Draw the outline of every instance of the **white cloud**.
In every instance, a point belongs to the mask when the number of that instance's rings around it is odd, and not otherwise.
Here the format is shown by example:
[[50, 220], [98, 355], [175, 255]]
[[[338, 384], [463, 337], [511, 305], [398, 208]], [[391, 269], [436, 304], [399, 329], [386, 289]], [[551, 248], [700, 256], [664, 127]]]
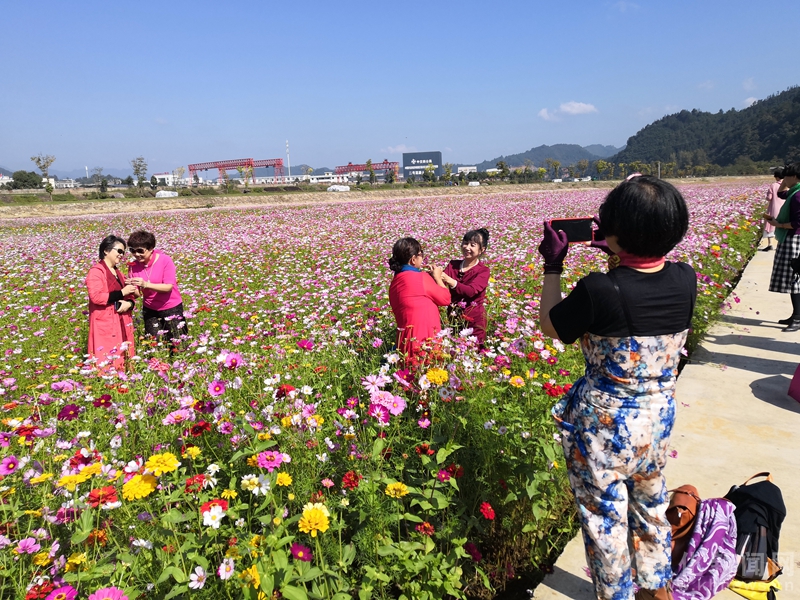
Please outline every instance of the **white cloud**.
[[744, 90], [749, 91], [756, 89], [756, 86], [754, 82], [754, 79], [755, 78], [751, 77], [744, 80], [742, 85]]
[[637, 3], [621, 0], [613, 4], [613, 7], [617, 9], [621, 12], [624, 13], [630, 10], [637, 10], [640, 8]]
[[713, 90], [716, 85], [716, 83], [712, 80], [708, 80], [698, 84], [697, 86], [699, 89], [708, 90]]
[[594, 105], [580, 102], [571, 101], [560, 105], [560, 111], [570, 115], [585, 114], [598, 112]]
[[551, 121], [556, 120], [556, 119], [555, 115], [551, 114], [548, 110], [547, 108], [544, 108], [539, 111], [538, 116], [547, 121]]
[[559, 121], [561, 116], [571, 116], [583, 114], [595, 113], [599, 111], [593, 104], [571, 101], [560, 105], [558, 109], [550, 110], [546, 108], [541, 109], [538, 113], [539, 117], [547, 121]]
[[752, 105], [760, 99], [753, 97], [749, 97], [745, 99], [744, 103], [746, 107], [752, 106]]
[[396, 146], [390, 146], [381, 149], [381, 152], [387, 154], [400, 154], [408, 152], [414, 152], [418, 149], [412, 146], [407, 146], [404, 144], [400, 144]]

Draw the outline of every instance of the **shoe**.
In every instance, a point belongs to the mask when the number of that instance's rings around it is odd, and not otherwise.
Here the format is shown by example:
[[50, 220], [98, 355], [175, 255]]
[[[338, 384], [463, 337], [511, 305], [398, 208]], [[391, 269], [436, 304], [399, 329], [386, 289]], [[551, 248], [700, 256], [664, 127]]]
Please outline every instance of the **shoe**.
[[768, 252], [773, 250], [772, 246], [770, 245], [764, 248], [760, 249], [760, 251], [764, 252]]
[[788, 318], [779, 320], [778, 323], [782, 325], [789, 325], [791, 324], [793, 320], [792, 317], [790, 317]]
[[793, 320], [789, 325], [781, 330], [784, 332], [793, 332], [800, 331], [800, 320]]

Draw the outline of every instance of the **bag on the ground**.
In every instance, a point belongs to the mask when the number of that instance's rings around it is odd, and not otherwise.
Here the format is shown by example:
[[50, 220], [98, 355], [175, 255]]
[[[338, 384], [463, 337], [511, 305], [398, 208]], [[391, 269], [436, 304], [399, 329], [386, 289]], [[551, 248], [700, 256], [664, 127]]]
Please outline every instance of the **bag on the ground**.
[[[772, 482], [770, 473], [762, 472], [750, 478], [740, 486], [733, 486], [725, 497], [736, 506], [735, 514], [737, 527], [737, 539], [736, 550], [740, 560], [735, 583], [748, 582], [773, 582], [783, 569], [777, 562], [780, 528], [787, 513], [780, 489]], [[765, 477], [764, 481], [750, 483], [754, 478]], [[770, 593], [769, 586], [758, 593], [766, 594]]]
[[729, 584], [729, 589], [750, 600], [777, 600], [775, 591], [781, 591], [781, 585], [777, 579], [769, 582], [759, 581], [745, 582], [735, 579]]
[[694, 486], [687, 485], [674, 490], [667, 513], [667, 518], [672, 526], [673, 547], [672, 552], [673, 577], [670, 588], [674, 600], [709, 600], [727, 586], [734, 577], [737, 565], [736, 546], [736, 524], [733, 503], [719, 498], [701, 500]]

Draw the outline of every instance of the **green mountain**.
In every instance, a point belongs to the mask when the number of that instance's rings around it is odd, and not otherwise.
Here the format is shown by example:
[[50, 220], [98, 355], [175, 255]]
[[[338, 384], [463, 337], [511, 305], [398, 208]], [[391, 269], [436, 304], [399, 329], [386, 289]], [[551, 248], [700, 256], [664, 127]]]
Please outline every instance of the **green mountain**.
[[779, 164], [785, 161], [800, 160], [800, 87], [793, 87], [783, 92], [758, 101], [746, 109], [712, 113], [695, 110], [685, 110], [662, 118], [645, 127], [629, 139], [625, 148], [609, 160], [628, 164], [635, 161], [650, 163], [657, 161], [668, 162], [680, 162], [691, 153], [694, 164], [713, 164], [721, 166], [728, 166], [743, 158], [758, 162], [767, 161]]
[[596, 154], [581, 146], [574, 144], [556, 144], [551, 146], [543, 145], [518, 154], [497, 157], [477, 164], [478, 171], [484, 171], [490, 168], [495, 168], [498, 161], [504, 161], [510, 168], [524, 166], [528, 160], [535, 166], [544, 166], [547, 159], [558, 161], [564, 166], [573, 165], [582, 160], [594, 161], [600, 158], [604, 158], [615, 153], [620, 149], [610, 146], [604, 146], [598, 145], [590, 146], [591, 148], [600, 149], [603, 154]]
[[0, 168], [0, 174], [8, 176], [12, 176], [13, 172], [5, 168], [1, 167]]

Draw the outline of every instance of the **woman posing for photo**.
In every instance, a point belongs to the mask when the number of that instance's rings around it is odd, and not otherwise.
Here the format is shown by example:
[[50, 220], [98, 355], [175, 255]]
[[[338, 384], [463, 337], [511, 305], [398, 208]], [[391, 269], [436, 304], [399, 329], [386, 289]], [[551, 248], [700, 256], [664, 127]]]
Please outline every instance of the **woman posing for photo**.
[[463, 258], [450, 261], [441, 278], [450, 289], [450, 306], [447, 311], [451, 318], [462, 318], [473, 330], [473, 334], [477, 339], [479, 347], [483, 349], [486, 336], [487, 318], [485, 305], [486, 293], [490, 277], [490, 269], [480, 261], [489, 246], [489, 231], [484, 228], [468, 231], [464, 236], [461, 243], [461, 250]]

